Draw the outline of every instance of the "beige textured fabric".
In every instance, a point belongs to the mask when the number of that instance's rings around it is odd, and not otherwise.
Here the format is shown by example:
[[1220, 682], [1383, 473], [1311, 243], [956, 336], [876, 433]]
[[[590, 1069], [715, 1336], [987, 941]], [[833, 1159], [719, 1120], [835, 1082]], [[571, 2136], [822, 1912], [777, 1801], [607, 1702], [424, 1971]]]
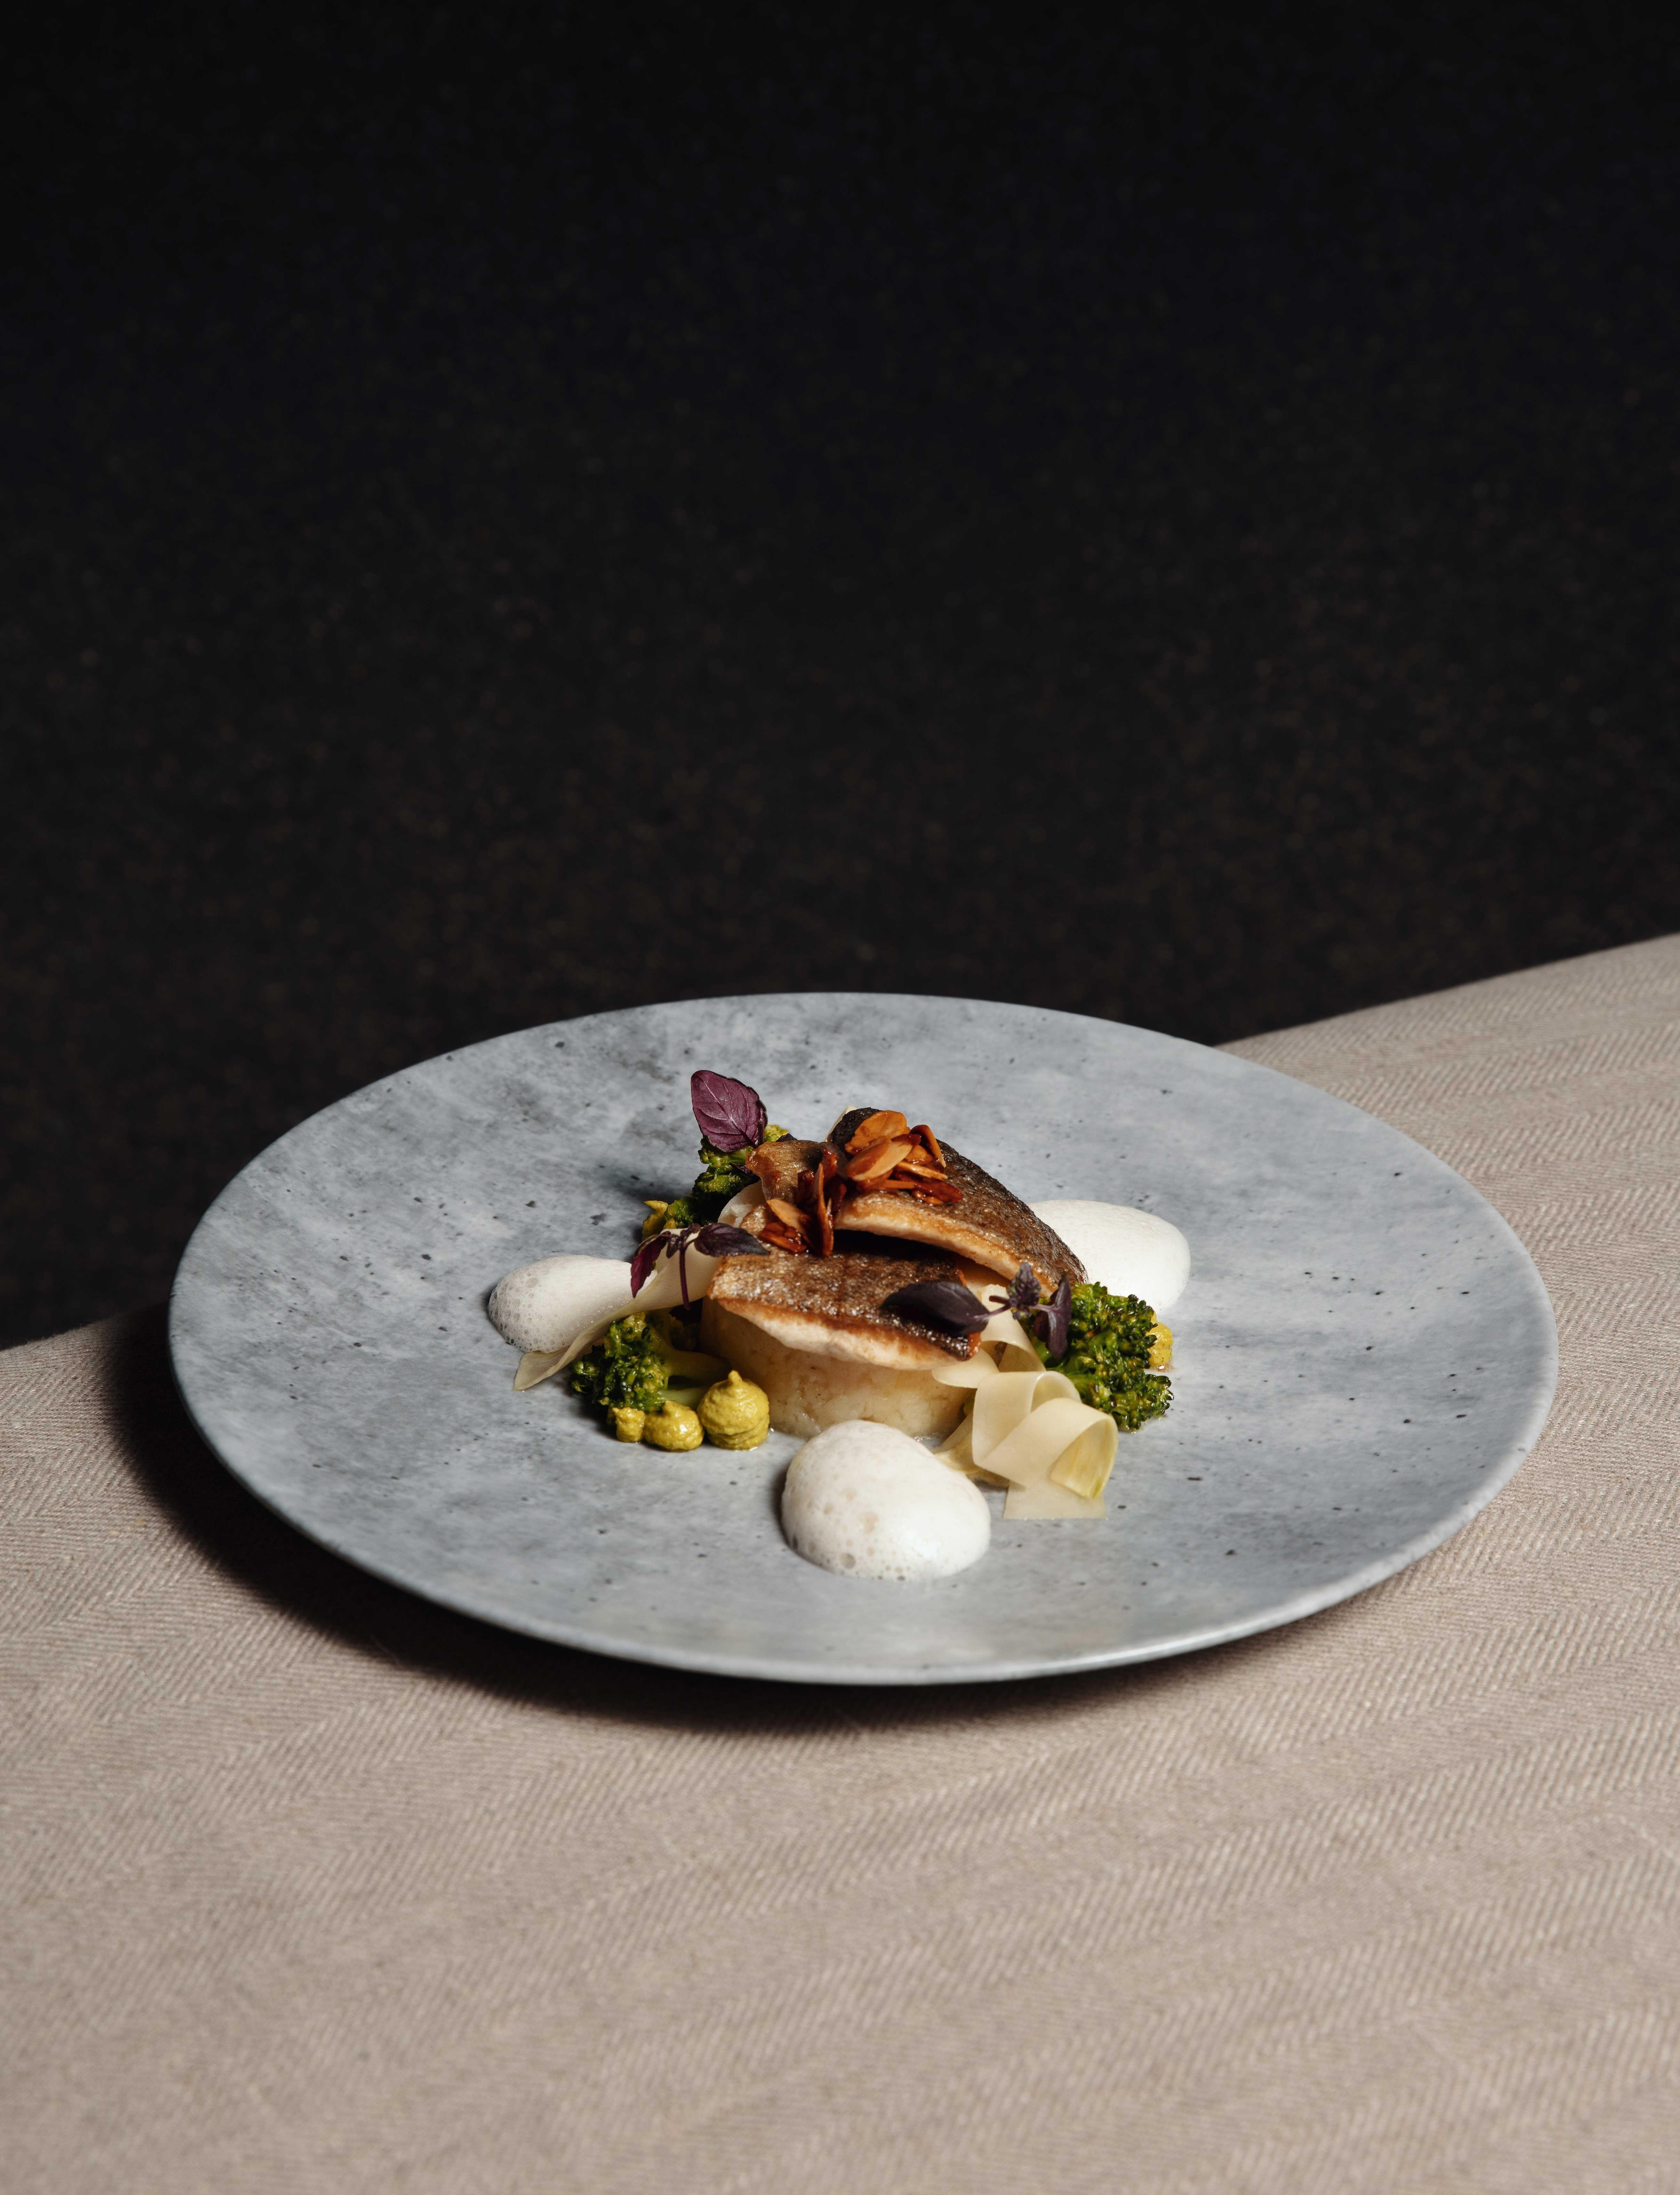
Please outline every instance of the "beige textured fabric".
[[248, 1500], [194, 1443], [170, 1394], [155, 1312], [14, 1351], [0, 1360], [4, 1467], [3, 2013], [0, 2180], [8, 2192], [704, 2191], [704, 2195], [1048, 2189], [1145, 2195], [1463, 2194], [1654, 2195], [1680, 2188], [1680, 947], [1674, 938], [1251, 1042], [1238, 1050], [1356, 1099], [1437, 1149], [1491, 1195], [1535, 1252], [1560, 1314], [1563, 1380], [1546, 1439], [1490, 1512], [1438, 1554], [1357, 1601], [1288, 1631], [1141, 1673], [916, 1696], [802, 1691], [667, 1675], [539, 1647], [430, 1610], [313, 1551]]

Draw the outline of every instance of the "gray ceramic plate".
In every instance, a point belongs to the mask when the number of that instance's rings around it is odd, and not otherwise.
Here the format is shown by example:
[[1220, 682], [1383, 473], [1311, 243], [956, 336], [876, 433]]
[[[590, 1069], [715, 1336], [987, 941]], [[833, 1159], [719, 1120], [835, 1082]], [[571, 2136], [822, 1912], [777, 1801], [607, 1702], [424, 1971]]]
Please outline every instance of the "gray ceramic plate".
[[[1233, 1639], [1319, 1610], [1403, 1568], [1466, 1523], [1509, 1478], [1539, 1435], [1555, 1384], [1556, 1328], [1539, 1276], [1508, 1226], [1461, 1177], [1397, 1132], [1339, 1099], [1236, 1057], [1129, 1027], [1006, 1005], [898, 996], [818, 994], [673, 1004], [534, 1028], [425, 1063], [352, 1095], [292, 1131], [247, 1167], [207, 1213], [183, 1257], [170, 1309], [173, 1361], [186, 1402], [205, 1439], [246, 1486], [303, 1531], [366, 1569], [452, 1608], [569, 1645], [696, 1669], [805, 1681], [921, 1684], [1016, 1677], [1140, 1661]], [[1195, 1268], [1176, 1309], [1174, 1410], [1123, 1443], [1103, 1523], [996, 1524], [990, 1556], [959, 1576], [916, 1587], [840, 1578], [805, 1564], [781, 1538], [776, 1495], [795, 1441], [776, 1435], [756, 1452], [676, 1456], [619, 1446], [558, 1383], [516, 1397], [515, 1358], [483, 1315], [487, 1291], [510, 1268], [562, 1249], [626, 1256], [649, 1194], [671, 1194], [696, 1170], [688, 1076], [701, 1064], [753, 1082], [777, 1121], [812, 1133], [856, 1101], [904, 1106], [1030, 1199], [1090, 1196], [1152, 1207], [1185, 1230]]]

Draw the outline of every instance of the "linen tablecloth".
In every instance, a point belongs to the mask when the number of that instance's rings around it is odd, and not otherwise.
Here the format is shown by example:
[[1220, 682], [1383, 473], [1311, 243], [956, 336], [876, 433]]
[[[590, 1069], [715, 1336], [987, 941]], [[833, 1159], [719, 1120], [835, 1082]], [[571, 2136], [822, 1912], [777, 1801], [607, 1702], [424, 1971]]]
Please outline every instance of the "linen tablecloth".
[[1250, 1041], [1234, 1049], [1366, 1105], [1458, 1166], [1505, 1213], [1539, 1261], [1559, 1315], [1562, 1380], [1544, 1442], [1481, 1518], [1422, 1564], [1334, 1611], [1245, 1643], [1129, 1673], [920, 1693], [811, 1691], [667, 1674], [534, 1645], [432, 1610], [318, 1552], [256, 1505], [196, 1442], [171, 1391], [157, 1310], [0, 1357], [3, 1432], [4, 1990], [0, 2185], [23, 2191], [731, 2191], [1091, 2190], [1147, 2195], [1492, 2190], [1575, 2195], [1680, 2189], [1680, 939], [1666, 939]]

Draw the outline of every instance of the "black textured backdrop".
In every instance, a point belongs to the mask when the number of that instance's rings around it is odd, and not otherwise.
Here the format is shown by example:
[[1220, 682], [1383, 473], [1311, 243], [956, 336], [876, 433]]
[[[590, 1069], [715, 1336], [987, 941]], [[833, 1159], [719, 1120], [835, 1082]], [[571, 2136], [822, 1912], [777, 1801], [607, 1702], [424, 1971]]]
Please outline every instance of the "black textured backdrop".
[[36, 1334], [159, 1293], [201, 1206], [265, 1140], [352, 1086], [414, 1058], [535, 1020], [673, 995], [796, 986], [914, 988], [1030, 1000], [1218, 1040], [1676, 926], [1676, 42], [1663, 17], [1616, 9], [614, 8], [72, 10], [14, 76], [9, 135], [28, 223], [6, 294], [5, 894], [6, 1335]]

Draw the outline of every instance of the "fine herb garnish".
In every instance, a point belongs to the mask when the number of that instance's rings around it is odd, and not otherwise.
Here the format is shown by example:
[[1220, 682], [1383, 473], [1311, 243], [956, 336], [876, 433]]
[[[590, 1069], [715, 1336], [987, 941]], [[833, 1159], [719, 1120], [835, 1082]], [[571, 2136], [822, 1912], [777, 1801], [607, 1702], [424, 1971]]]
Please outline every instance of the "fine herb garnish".
[[702, 1225], [663, 1230], [642, 1243], [631, 1262], [630, 1278], [632, 1297], [639, 1293], [662, 1256], [673, 1256], [678, 1259], [680, 1291], [684, 1305], [690, 1304], [686, 1271], [686, 1256], [690, 1247], [705, 1257], [719, 1258], [741, 1253], [769, 1254], [762, 1242], [743, 1229], [713, 1222]]
[[1021, 1321], [1028, 1334], [1046, 1350], [1048, 1362], [1054, 1363], [1067, 1354], [1071, 1305], [1071, 1288], [1065, 1275], [1053, 1295], [1045, 1303], [1022, 1311]]
[[738, 1080], [702, 1069], [691, 1075], [691, 1100], [695, 1118], [703, 1138], [720, 1155], [759, 1144], [768, 1124], [766, 1110], [757, 1092]]
[[886, 1299], [882, 1308], [896, 1311], [961, 1334], [979, 1334], [993, 1317], [1004, 1311], [1020, 1311], [1036, 1303], [1042, 1291], [1029, 1265], [1024, 1260], [1015, 1278], [999, 1299], [989, 1305], [961, 1281], [938, 1281], [918, 1283], [897, 1291]]

